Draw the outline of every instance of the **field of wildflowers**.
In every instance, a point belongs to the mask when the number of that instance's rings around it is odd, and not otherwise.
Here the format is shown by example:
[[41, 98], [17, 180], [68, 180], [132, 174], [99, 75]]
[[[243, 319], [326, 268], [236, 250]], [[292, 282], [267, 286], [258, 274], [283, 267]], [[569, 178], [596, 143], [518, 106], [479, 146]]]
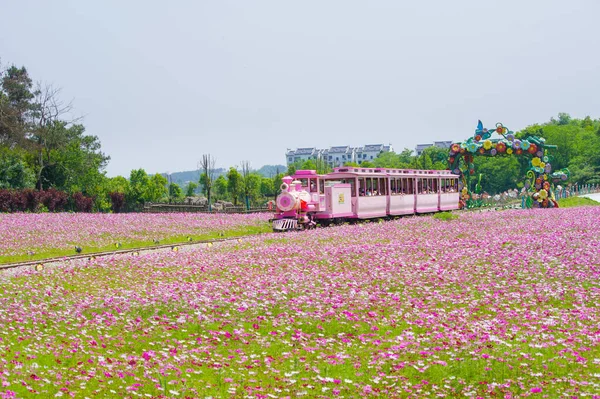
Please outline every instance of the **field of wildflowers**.
[[284, 398], [428, 397], [513, 398], [600, 397], [600, 223], [600, 208], [583, 208], [465, 213], [453, 221], [426, 217], [405, 218], [391, 222], [352, 225], [288, 234], [268, 234], [189, 252], [99, 258], [77, 268], [70, 266], [49, 268], [40, 273], [27, 270], [0, 277], [0, 397], [141, 397]]
[[155, 240], [164, 243], [184, 242], [191, 236], [194, 240], [216, 238], [224, 236], [253, 234], [272, 231], [268, 220], [271, 214], [192, 214], [188, 213], [154, 214], [134, 213], [124, 214], [56, 213], [26, 214], [21, 213], [7, 214], [0, 213], [0, 263], [74, 254], [74, 246], [81, 246], [85, 252], [116, 249], [115, 244], [120, 243], [123, 248], [153, 245]]

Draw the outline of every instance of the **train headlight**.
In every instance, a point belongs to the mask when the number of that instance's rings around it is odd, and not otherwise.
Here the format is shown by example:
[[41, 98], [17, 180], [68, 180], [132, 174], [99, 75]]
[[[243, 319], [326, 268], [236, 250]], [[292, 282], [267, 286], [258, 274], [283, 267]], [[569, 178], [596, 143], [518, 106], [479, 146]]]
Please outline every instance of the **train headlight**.
[[277, 206], [280, 210], [285, 212], [288, 211], [292, 210], [296, 208], [297, 199], [295, 196], [288, 192], [282, 192], [277, 198]]

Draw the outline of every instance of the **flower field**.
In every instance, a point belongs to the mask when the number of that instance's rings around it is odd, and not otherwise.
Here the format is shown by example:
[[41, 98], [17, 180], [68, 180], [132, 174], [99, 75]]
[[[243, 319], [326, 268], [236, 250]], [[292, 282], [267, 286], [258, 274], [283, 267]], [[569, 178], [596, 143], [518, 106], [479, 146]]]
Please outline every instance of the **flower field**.
[[29, 269], [0, 277], [0, 398], [27, 397], [68, 397], [271, 398], [442, 397], [499, 398], [534, 397], [600, 398], [600, 207], [465, 213], [455, 220], [439, 220], [430, 216], [405, 218], [390, 222], [341, 226], [298, 233], [261, 235], [198, 250], [100, 258], [79, 267], [67, 266], [48, 268], [39, 274]]
[[196, 240], [235, 235], [243, 235], [271, 231], [268, 221], [270, 214], [186, 214], [182, 213], [160, 214], [100, 214], [78, 213], [4, 214], [0, 213], [0, 263], [74, 254], [74, 246], [80, 246], [86, 252], [115, 249], [115, 244], [119, 243], [125, 248], [153, 245], [155, 239], [162, 243], [184, 242], [189, 236]]

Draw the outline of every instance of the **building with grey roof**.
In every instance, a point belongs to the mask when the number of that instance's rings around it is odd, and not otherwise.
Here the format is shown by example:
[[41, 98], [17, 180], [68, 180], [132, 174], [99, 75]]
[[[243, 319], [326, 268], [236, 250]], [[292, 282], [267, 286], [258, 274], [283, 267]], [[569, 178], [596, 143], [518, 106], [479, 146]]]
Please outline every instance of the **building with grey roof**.
[[425, 149], [434, 146], [440, 148], [450, 148], [452, 141], [434, 141], [433, 143], [427, 144], [418, 144], [415, 148], [415, 152], [417, 156], [420, 156]]
[[302, 161], [322, 159], [330, 166], [334, 167], [343, 165], [348, 162], [354, 162], [359, 164], [365, 161], [371, 161], [377, 157], [380, 153], [385, 152], [393, 151], [391, 144], [390, 145], [376, 144], [370, 144], [361, 147], [341, 146], [333, 146], [326, 149], [318, 149], [313, 147], [309, 148], [288, 149], [286, 152], [286, 162], [288, 166], [298, 161]]

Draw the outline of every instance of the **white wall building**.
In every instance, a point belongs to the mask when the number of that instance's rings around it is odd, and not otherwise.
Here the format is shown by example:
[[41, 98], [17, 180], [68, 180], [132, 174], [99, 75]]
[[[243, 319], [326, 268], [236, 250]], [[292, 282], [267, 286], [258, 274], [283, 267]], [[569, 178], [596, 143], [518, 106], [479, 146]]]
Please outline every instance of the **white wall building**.
[[425, 149], [434, 146], [440, 148], [450, 148], [452, 141], [435, 141], [431, 144], [419, 144], [415, 147], [415, 151], [417, 156], [420, 156]]
[[361, 147], [339, 146], [335, 146], [325, 149], [318, 149], [313, 147], [309, 148], [288, 149], [286, 152], [286, 163], [288, 166], [298, 161], [314, 160], [321, 159], [326, 162], [330, 166], [334, 167], [343, 165], [348, 162], [354, 162], [360, 164], [365, 161], [371, 161], [377, 157], [380, 153], [385, 152], [393, 151], [391, 144], [390, 145], [376, 144], [372, 144]]

